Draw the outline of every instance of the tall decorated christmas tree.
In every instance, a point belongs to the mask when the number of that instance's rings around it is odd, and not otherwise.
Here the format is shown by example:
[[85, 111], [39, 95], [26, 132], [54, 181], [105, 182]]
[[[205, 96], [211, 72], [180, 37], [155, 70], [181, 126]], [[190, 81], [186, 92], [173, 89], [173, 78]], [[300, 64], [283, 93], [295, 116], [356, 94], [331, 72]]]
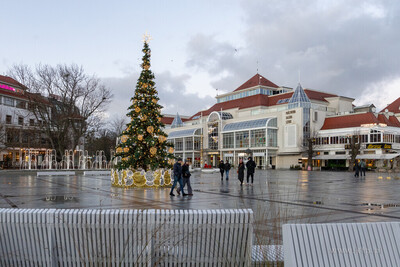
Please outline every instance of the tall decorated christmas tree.
[[120, 136], [120, 142], [116, 149], [115, 157], [120, 158], [115, 167], [118, 171], [126, 170], [137, 171], [147, 172], [148, 171], [154, 171], [158, 169], [168, 169], [172, 167], [173, 159], [173, 145], [167, 142], [167, 135], [163, 130], [164, 125], [161, 121], [162, 116], [161, 111], [162, 106], [158, 103], [159, 99], [154, 80], [154, 75], [150, 69], [150, 61], [151, 51], [149, 47], [149, 35], [144, 35], [144, 46], [142, 50], [144, 54], [142, 58], [142, 70], [137, 82], [134, 95], [131, 99], [131, 105], [129, 106], [127, 115], [130, 119], [126, 129]]

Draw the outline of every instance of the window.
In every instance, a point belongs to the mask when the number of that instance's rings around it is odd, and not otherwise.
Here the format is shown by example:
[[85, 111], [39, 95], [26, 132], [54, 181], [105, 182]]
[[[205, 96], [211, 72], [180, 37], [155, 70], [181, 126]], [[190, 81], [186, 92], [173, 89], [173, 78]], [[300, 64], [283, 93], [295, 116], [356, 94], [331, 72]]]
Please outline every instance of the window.
[[381, 133], [379, 131], [375, 130], [371, 130], [370, 137], [370, 142], [381, 142]]
[[29, 124], [30, 126], [34, 126], [34, 119], [30, 119]]
[[18, 125], [21, 125], [22, 126], [24, 121], [23, 117], [18, 117]]
[[313, 115], [314, 113], [313, 120], [314, 122], [318, 121], [318, 113], [319, 112], [315, 111], [314, 111]]
[[223, 136], [223, 148], [234, 148], [234, 133], [224, 133]]
[[199, 137], [194, 137], [194, 150], [200, 150], [201, 148], [201, 138]]
[[12, 124], [12, 116], [10, 115], [6, 115], [6, 124]]
[[251, 130], [251, 147], [261, 147], [266, 146], [266, 139], [265, 135], [266, 135], [265, 129], [258, 129], [256, 130]]
[[214, 122], [216, 123], [209, 124], [208, 129], [208, 148], [211, 149], [218, 149], [219, 134], [218, 123], [219, 122]]
[[268, 129], [268, 146], [271, 147], [277, 147], [277, 129]]
[[25, 109], [26, 107], [26, 102], [25, 101], [17, 100], [16, 101], [16, 107], [18, 108]]
[[4, 105], [10, 106], [14, 106], [14, 99], [8, 97], [4, 97]]
[[240, 131], [242, 132], [237, 132], [235, 133], [236, 139], [236, 148], [250, 147], [249, 146], [249, 131]]
[[188, 150], [193, 150], [193, 141], [192, 137], [186, 137], [185, 140], [185, 148], [186, 152]]
[[176, 138], [175, 141], [175, 150], [178, 151], [183, 151], [183, 138]]

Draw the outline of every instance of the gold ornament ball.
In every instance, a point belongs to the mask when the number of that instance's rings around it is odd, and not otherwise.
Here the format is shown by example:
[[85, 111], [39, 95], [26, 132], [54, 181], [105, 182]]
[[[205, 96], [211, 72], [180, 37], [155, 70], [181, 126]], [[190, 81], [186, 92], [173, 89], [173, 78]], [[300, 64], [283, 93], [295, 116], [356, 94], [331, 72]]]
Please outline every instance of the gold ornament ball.
[[166, 137], [164, 136], [159, 136], [158, 139], [160, 143], [163, 143], [166, 139]]
[[122, 137], [121, 135], [121, 141], [124, 143], [128, 140], [128, 136], [127, 135], [123, 135]]
[[146, 84], [147, 83], [143, 84], [143, 88], [147, 88], [149, 86]]
[[153, 99], [152, 101], [155, 105], [157, 103], [157, 99]]
[[143, 139], [143, 135], [138, 135], [138, 137], [137, 137], [139, 141], [142, 141]]
[[150, 150], [150, 154], [154, 156], [157, 152], [157, 149], [155, 147], [151, 147]]
[[116, 150], [117, 153], [120, 153], [124, 150], [120, 147], [118, 147]]
[[126, 147], [122, 150], [126, 153], [129, 152], [129, 148], [127, 147]]
[[170, 152], [168, 153], [173, 153], [174, 152], [174, 148], [172, 147], [170, 147], [168, 151]]
[[146, 70], [147, 70], [151, 67], [149, 65], [145, 65], [142, 67]]
[[151, 134], [154, 132], [154, 127], [152, 126], [148, 126], [147, 128], [147, 132]]
[[160, 123], [162, 119], [161, 118], [160, 116], [158, 119], [158, 120]]

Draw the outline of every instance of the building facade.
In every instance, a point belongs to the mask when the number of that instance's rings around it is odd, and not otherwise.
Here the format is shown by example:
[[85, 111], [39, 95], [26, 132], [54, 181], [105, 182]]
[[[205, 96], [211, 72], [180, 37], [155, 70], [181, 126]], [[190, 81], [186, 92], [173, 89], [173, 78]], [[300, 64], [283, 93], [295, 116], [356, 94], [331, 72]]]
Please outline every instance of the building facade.
[[41, 160], [48, 149], [49, 145], [46, 139], [43, 135], [40, 129], [41, 122], [37, 120], [33, 114], [29, 110], [30, 103], [26, 87], [10, 77], [0, 75], [0, 167], [19, 167], [25, 161], [26, 157], [31, 156], [35, 160]]
[[[289, 168], [297, 165], [306, 167], [307, 159], [307, 142], [315, 142], [313, 146], [313, 165], [321, 167], [330, 166], [327, 160], [336, 160], [343, 151], [348, 154], [345, 143], [336, 144], [336, 136], [349, 136], [353, 134], [364, 133], [368, 125], [373, 125], [367, 139], [362, 145], [385, 143], [386, 137], [385, 132], [392, 132], [393, 140], [390, 158], [400, 149], [397, 145], [397, 132], [400, 128], [400, 124], [394, 113], [377, 113], [367, 107], [358, 109], [353, 104], [353, 98], [303, 88], [300, 84], [294, 89], [276, 85], [261, 75], [257, 74], [233, 91], [216, 97], [216, 103], [210, 108], [199, 112], [187, 119], [178, 127], [167, 127], [168, 138], [175, 146], [175, 155], [191, 161], [197, 167], [206, 165], [217, 166], [220, 160], [227, 160], [234, 165], [238, 164], [239, 160], [252, 156], [260, 168]], [[347, 116], [354, 115], [366, 117], [366, 122], [361, 125], [352, 124], [346, 125], [342, 123]], [[372, 131], [379, 131], [382, 139], [374, 139]], [[332, 136], [332, 142], [325, 143], [320, 140], [331, 140]], [[376, 155], [386, 151], [375, 151]], [[379, 129], [386, 123], [385, 130]], [[347, 157], [345, 164], [349, 165]], [[376, 121], [369, 115], [375, 116]]]

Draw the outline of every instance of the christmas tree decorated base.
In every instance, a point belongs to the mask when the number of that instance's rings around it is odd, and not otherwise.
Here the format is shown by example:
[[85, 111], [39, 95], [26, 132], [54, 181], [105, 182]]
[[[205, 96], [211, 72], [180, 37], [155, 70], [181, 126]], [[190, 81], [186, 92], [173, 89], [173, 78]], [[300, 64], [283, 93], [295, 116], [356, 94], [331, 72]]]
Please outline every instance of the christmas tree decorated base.
[[128, 169], [119, 170], [117, 169], [111, 169], [111, 184], [113, 187], [130, 188], [153, 188], [168, 187], [172, 185], [171, 174], [171, 170], [158, 169], [154, 171], [150, 170], [149, 171]]

